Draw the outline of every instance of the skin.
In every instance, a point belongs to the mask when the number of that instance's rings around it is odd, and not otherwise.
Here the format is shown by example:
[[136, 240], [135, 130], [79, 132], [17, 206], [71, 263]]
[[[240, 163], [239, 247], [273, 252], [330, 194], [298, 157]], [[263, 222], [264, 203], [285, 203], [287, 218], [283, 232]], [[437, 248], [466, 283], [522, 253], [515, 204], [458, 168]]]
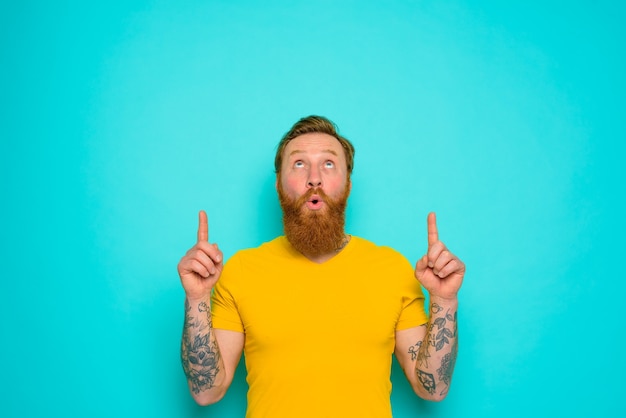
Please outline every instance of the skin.
[[[181, 359], [188, 381], [190, 392], [197, 403], [203, 405], [215, 403], [221, 399], [232, 382], [235, 370], [242, 354], [244, 343], [244, 333], [213, 329], [210, 311], [210, 299], [212, 288], [220, 277], [223, 267], [223, 255], [216, 244], [209, 243], [207, 214], [203, 211], [199, 212], [199, 223], [196, 243], [179, 262], [178, 270], [182, 285], [186, 293], [185, 310], [185, 320], [181, 345]], [[211, 357], [216, 360], [207, 362], [197, 361], [202, 357]]]
[[[280, 182], [285, 193], [292, 198], [300, 197], [313, 188], [321, 188], [330, 197], [335, 199], [341, 196], [347, 185], [351, 187], [348, 175], [347, 165], [343, 149], [338, 141], [332, 136], [321, 133], [309, 133], [295, 138], [288, 143], [284, 150], [284, 156], [279, 178], [277, 178], [276, 185]], [[327, 210], [327, 206], [319, 196], [313, 195], [301, 210], [308, 211], [322, 211]], [[305, 254], [310, 260], [320, 264], [327, 261], [338, 253], [333, 253], [316, 256]]]
[[465, 272], [465, 265], [461, 260], [448, 250], [439, 237], [435, 213], [430, 213], [427, 218], [427, 234], [428, 248], [427, 253], [416, 263], [415, 276], [429, 293], [430, 299], [430, 319], [427, 325], [396, 332], [395, 355], [415, 393], [422, 398], [435, 401], [443, 400], [448, 392], [456, 359], [458, 346], [457, 318], [458, 302], [457, 295], [462, 283]]
[[[457, 294], [461, 286], [465, 272], [465, 265], [439, 239], [435, 213], [429, 213], [427, 220], [427, 253], [416, 263], [415, 276], [429, 293], [431, 318], [428, 324], [396, 332], [395, 354], [407, 378], [416, 394], [425, 399], [438, 401], [444, 399], [449, 388], [457, 350]], [[191, 393], [196, 402], [202, 405], [212, 404], [220, 400], [230, 385], [243, 350], [245, 335], [241, 333], [212, 328], [210, 309], [211, 290], [219, 279], [223, 266], [223, 255], [216, 244], [209, 243], [207, 213], [200, 211], [197, 242], [180, 260], [177, 269], [186, 294], [185, 317], [181, 347], [181, 358]], [[312, 188], [321, 187], [328, 196], [338, 198], [346, 186], [351, 187], [343, 149], [334, 137], [319, 133], [310, 133], [295, 138], [285, 147], [280, 175], [277, 180], [288, 195], [297, 198]], [[311, 198], [301, 210], [326, 211], [325, 202]], [[338, 253], [334, 253], [314, 257], [306, 256], [314, 262], [323, 263]]]

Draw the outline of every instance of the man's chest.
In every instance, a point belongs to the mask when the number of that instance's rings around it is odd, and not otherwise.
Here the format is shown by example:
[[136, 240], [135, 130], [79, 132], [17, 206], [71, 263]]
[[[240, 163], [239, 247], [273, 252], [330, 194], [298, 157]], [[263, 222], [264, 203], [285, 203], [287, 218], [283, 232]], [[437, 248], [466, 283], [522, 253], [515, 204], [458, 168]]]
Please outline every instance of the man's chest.
[[336, 277], [310, 277], [300, 275], [292, 277], [266, 278], [261, 286], [257, 286], [238, 296], [239, 313], [241, 317], [246, 335], [246, 350], [285, 350], [294, 349], [321, 339], [331, 342], [336, 347], [371, 347], [392, 349], [395, 335], [395, 326], [402, 309], [401, 295], [372, 283], [371, 279], [360, 279], [340, 275]]

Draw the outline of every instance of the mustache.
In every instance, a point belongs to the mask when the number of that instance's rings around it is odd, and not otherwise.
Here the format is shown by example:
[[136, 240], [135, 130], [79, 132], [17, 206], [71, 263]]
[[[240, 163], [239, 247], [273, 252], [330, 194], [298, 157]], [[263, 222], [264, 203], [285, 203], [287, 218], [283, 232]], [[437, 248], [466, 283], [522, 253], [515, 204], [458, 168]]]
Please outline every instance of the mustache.
[[332, 203], [335, 201], [329, 197], [321, 188], [312, 188], [307, 191], [304, 195], [297, 199], [296, 204], [300, 206], [304, 205], [308, 201], [309, 201], [312, 196], [315, 195], [319, 196], [324, 202]]

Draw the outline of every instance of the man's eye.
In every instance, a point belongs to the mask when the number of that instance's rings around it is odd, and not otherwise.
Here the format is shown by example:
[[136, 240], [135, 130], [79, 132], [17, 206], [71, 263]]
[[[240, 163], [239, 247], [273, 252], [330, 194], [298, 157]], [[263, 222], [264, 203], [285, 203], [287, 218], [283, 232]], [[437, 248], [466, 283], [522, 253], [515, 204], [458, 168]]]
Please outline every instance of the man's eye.
[[301, 161], [297, 161], [294, 163], [294, 167], [299, 168], [304, 166], [304, 163]]
[[332, 161], [326, 161], [325, 166], [327, 168], [334, 168], [335, 165], [334, 164]]

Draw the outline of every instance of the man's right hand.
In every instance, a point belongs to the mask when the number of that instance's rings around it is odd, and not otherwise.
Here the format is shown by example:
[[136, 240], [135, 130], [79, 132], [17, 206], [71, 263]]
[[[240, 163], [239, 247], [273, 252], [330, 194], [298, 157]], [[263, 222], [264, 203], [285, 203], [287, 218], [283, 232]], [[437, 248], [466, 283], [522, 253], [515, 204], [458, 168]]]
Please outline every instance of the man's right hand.
[[178, 265], [178, 271], [182, 285], [190, 302], [197, 301], [206, 301], [210, 297], [212, 288], [220, 277], [223, 267], [223, 255], [216, 244], [210, 244], [208, 241], [208, 222], [206, 213], [203, 211], [199, 211], [199, 223], [197, 235], [197, 242], [181, 259]]

